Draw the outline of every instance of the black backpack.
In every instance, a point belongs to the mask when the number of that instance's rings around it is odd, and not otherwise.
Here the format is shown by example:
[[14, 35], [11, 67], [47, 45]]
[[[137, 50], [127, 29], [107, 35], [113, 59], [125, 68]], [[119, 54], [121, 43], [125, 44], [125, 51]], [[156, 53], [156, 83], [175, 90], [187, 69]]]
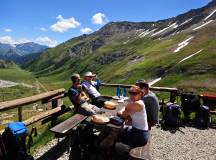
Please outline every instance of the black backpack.
[[4, 143], [3, 142], [2, 136], [0, 133], [0, 160], [7, 160], [7, 157]]
[[33, 157], [29, 155], [28, 155], [27, 151], [26, 142], [27, 133], [27, 129], [23, 123], [21, 122], [13, 122], [9, 124], [8, 125], [2, 135], [2, 137], [6, 152], [6, 160], [33, 160]]
[[165, 112], [163, 116], [164, 125], [166, 125], [163, 127], [168, 127], [177, 128], [181, 126], [180, 113], [181, 115], [181, 108], [178, 104], [172, 103], [169, 104], [168, 103], [165, 109]]
[[197, 111], [196, 113], [195, 120], [195, 124], [200, 128], [205, 129], [209, 127], [210, 123], [210, 116], [209, 107], [202, 105], [201, 105]]
[[89, 159], [93, 150], [94, 146], [94, 139], [93, 128], [93, 124], [89, 123], [85, 123], [87, 124], [80, 124], [77, 128], [75, 132], [75, 134], [73, 138], [72, 146], [71, 157], [72, 159], [83, 160]]
[[182, 94], [181, 95], [181, 104], [182, 110], [184, 113], [185, 119], [188, 119], [189, 118], [189, 114], [193, 112], [196, 112], [201, 104], [200, 101], [200, 99], [199, 95], [198, 95], [191, 93], [184, 93]]

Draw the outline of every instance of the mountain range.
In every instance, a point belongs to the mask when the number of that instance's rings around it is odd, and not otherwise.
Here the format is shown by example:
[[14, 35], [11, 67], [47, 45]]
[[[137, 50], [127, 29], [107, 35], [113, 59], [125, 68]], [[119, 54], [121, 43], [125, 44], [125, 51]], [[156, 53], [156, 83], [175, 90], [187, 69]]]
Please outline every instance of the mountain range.
[[[27, 42], [29, 43], [15, 44], [6, 44], [0, 43], [0, 59], [7, 60], [11, 60], [17, 63], [21, 64], [25, 62], [26, 62], [32, 58], [30, 57], [35, 57], [36, 54], [42, 52], [48, 48], [47, 46], [42, 45], [32, 42]], [[34, 56], [31, 56], [32, 55]]]
[[108, 82], [123, 83], [133, 83], [138, 79], [145, 79], [148, 81], [154, 81], [158, 79], [157, 86], [173, 86], [185, 89], [200, 91], [209, 91], [216, 90], [216, 13], [216, 0], [213, 0], [207, 5], [201, 8], [191, 10], [186, 13], [168, 19], [151, 22], [130, 22], [126, 21], [120, 22], [110, 22], [94, 33], [87, 35], [85, 34], [71, 39], [55, 47], [46, 50], [32, 62], [28, 65], [27, 69], [35, 73], [38, 77], [50, 79], [57, 82], [63, 82], [70, 79], [70, 75], [74, 72], [82, 74], [87, 71], [94, 71], [104, 81]]

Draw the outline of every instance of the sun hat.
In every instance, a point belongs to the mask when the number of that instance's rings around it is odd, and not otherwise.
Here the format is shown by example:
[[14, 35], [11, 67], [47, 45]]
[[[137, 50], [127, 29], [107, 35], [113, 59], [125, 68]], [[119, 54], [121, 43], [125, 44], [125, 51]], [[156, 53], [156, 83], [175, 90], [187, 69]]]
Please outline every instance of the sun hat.
[[91, 72], [86, 72], [84, 75], [84, 77], [92, 77], [97, 76]]

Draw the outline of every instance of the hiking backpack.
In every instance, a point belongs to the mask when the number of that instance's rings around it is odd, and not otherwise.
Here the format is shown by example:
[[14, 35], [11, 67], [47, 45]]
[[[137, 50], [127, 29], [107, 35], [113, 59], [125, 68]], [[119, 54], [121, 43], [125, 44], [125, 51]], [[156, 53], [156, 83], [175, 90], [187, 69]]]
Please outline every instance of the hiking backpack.
[[179, 105], [174, 103], [171, 103], [167, 104], [167, 105], [165, 109], [165, 112], [163, 116], [164, 123], [165, 127], [168, 127], [177, 128], [181, 126], [180, 113], [181, 115], [181, 109]]
[[205, 129], [209, 127], [210, 123], [210, 116], [209, 107], [202, 105], [201, 105], [197, 111], [196, 113], [195, 120], [195, 124], [199, 127], [203, 129]]
[[7, 125], [4, 132], [3, 131], [2, 137], [6, 152], [7, 160], [33, 160], [33, 157], [27, 154], [26, 141], [27, 133], [27, 129], [23, 122], [12, 122]]
[[192, 93], [185, 93], [181, 94], [181, 104], [182, 110], [184, 114], [184, 116], [186, 120], [190, 118], [189, 117], [190, 113], [195, 112], [196, 112], [201, 104], [200, 102], [200, 98], [199, 95], [196, 95]]
[[4, 143], [3, 142], [2, 136], [0, 133], [0, 160], [7, 160], [7, 157]]
[[77, 128], [75, 132], [75, 133], [72, 144], [71, 157], [72, 159], [83, 160], [89, 159], [91, 155], [92, 151], [94, 147], [93, 141], [94, 142], [93, 125], [89, 123], [85, 123], [87, 124], [80, 124]]

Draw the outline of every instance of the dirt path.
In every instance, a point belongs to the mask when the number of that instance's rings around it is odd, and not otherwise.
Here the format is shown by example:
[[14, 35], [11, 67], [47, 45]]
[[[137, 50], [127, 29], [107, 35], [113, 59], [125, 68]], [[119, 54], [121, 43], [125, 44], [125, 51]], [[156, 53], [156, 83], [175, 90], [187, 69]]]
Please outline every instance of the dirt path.
[[4, 88], [11, 87], [18, 85], [19, 84], [11, 81], [0, 80], [0, 88]]
[[42, 87], [41, 88], [45, 91], [49, 91], [48, 90], [40, 81], [36, 80], [37, 89], [38, 88]]

